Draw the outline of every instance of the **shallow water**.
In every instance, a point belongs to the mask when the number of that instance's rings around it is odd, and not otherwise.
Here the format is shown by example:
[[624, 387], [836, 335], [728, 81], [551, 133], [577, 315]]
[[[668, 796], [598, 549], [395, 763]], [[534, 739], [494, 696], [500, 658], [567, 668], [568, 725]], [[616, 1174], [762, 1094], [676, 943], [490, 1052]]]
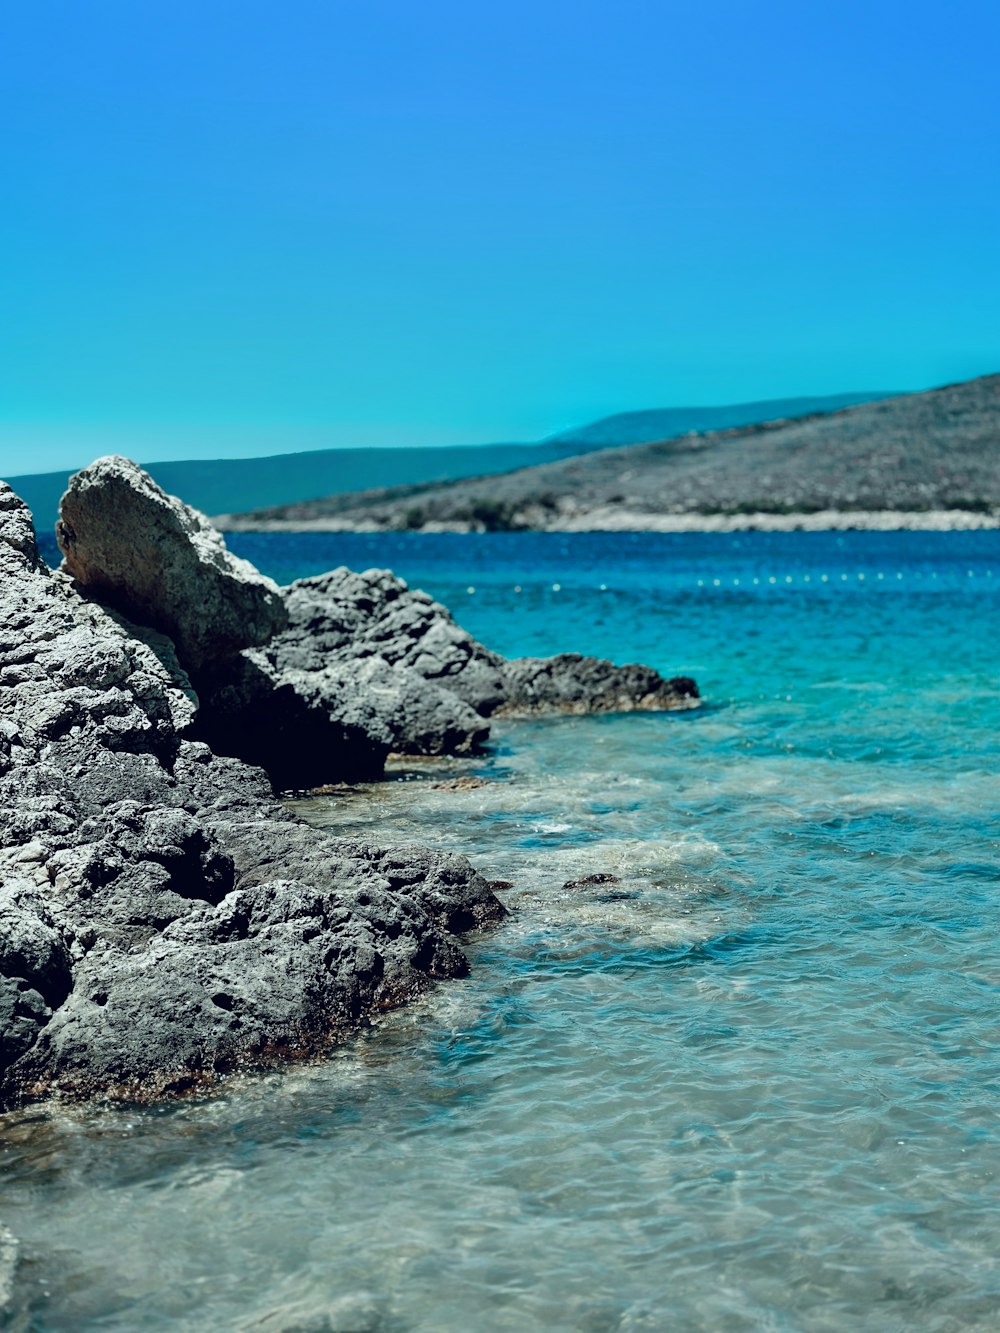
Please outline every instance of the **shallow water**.
[[[4, 1121], [3, 1220], [20, 1241], [19, 1283], [35, 1330], [652, 1330], [996, 1329], [1000, 1304], [1000, 1155], [997, 1144], [1000, 844], [997, 647], [1000, 537], [997, 533], [698, 536], [233, 537], [230, 544], [282, 580], [340, 563], [389, 565], [447, 602], [472, 631], [506, 653], [581, 649], [697, 676], [707, 699], [702, 713], [504, 723], [482, 760], [398, 765], [388, 783], [296, 804], [312, 822], [377, 840], [418, 840], [467, 851], [490, 877], [510, 880], [511, 922], [472, 945], [473, 975], [390, 1017], [320, 1065], [231, 1083], [217, 1099], [146, 1111], [33, 1111]], [[590, 874], [615, 880], [564, 888]]]

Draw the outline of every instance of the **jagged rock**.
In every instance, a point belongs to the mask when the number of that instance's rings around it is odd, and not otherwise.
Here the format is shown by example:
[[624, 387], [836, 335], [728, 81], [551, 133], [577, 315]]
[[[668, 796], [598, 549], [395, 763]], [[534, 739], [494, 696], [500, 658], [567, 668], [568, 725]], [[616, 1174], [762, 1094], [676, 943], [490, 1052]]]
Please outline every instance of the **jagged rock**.
[[77, 622], [88, 626], [102, 636], [110, 635], [126, 641], [129, 651], [142, 659], [147, 670], [158, 678], [163, 688], [170, 710], [172, 726], [180, 733], [190, 726], [198, 712], [199, 700], [190, 678], [179, 662], [174, 644], [168, 636], [147, 626], [137, 625], [118, 612], [94, 602], [83, 601], [79, 598], [72, 579], [60, 570], [51, 575], [52, 591], [69, 596]]
[[487, 739], [489, 730], [479, 712], [493, 708], [501, 696], [500, 660], [456, 626], [444, 608], [383, 569], [359, 574], [342, 567], [316, 578], [300, 580], [283, 590], [289, 625], [268, 644], [206, 668], [195, 676], [203, 710], [196, 733], [218, 751], [264, 766], [278, 787], [307, 787], [334, 780], [366, 780], [380, 776], [388, 753], [471, 754]]
[[223, 539], [202, 514], [162, 491], [143, 470], [126, 458], [107, 455], [72, 477], [61, 504], [57, 536], [67, 572], [92, 594], [135, 621], [169, 634], [188, 670], [265, 642], [285, 625], [286, 613], [276, 585], [248, 563], [228, 553]]
[[[70, 990], [70, 960], [68, 951], [32, 878], [18, 873], [16, 867], [0, 878], [0, 1064], [6, 1066], [29, 1050], [50, 1018], [53, 1009], [64, 1001]], [[21, 853], [31, 859], [36, 853], [36, 846], [29, 845]]]
[[163, 643], [158, 653], [39, 562], [28, 510], [0, 486], [0, 960], [0, 1104], [9, 1105], [54, 1092], [77, 1097], [104, 1093], [144, 1099], [209, 1083], [226, 1069], [316, 1053], [374, 1011], [417, 994], [438, 978], [463, 975], [468, 963], [449, 931], [495, 922], [504, 909], [465, 859], [418, 850], [389, 852], [332, 838], [301, 823], [275, 802], [264, 774], [178, 735], [179, 699], [191, 704]]
[[[103, 458], [73, 477], [62, 504], [58, 535], [67, 571], [90, 595], [143, 625], [125, 622], [124, 635], [148, 644], [179, 691], [174, 711], [177, 728], [191, 727], [200, 701], [202, 714], [192, 732], [219, 751], [264, 766], [278, 786], [311, 786], [333, 778], [354, 780], [379, 776], [389, 751], [427, 754], [472, 752], [489, 731], [460, 693], [469, 692], [477, 706], [491, 706], [497, 690], [497, 660], [454, 625], [446, 611], [383, 570], [360, 576], [345, 570], [294, 585], [282, 600], [275, 585], [228, 551], [205, 517], [163, 492], [142, 470], [123, 458]], [[289, 620], [286, 606], [296, 608], [295, 629], [273, 638]], [[188, 701], [187, 715], [177, 713], [181, 696]], [[265, 653], [251, 649], [272, 639]], [[314, 622], [303, 632], [303, 618]]]
[[260, 650], [249, 650], [200, 674], [197, 684], [203, 707], [194, 733], [217, 753], [236, 757], [265, 769], [277, 789], [314, 787], [332, 779], [347, 781], [373, 780], [381, 775], [392, 737], [374, 705], [366, 708], [362, 690], [353, 688], [343, 697], [321, 671], [314, 678], [281, 673]]
[[200, 515], [168, 497], [127, 460], [104, 458], [72, 479], [59, 531], [68, 573], [52, 574], [40, 559], [28, 510], [0, 483], [0, 1073], [0, 1105], [57, 1092], [76, 1097], [108, 1092], [142, 1099], [205, 1084], [232, 1067], [317, 1052], [374, 1011], [418, 993], [439, 977], [462, 976], [468, 965], [453, 935], [499, 921], [505, 909], [466, 859], [413, 848], [389, 850], [344, 840], [305, 826], [275, 802], [263, 771], [214, 751], [257, 759], [282, 786], [303, 786], [348, 776], [377, 776], [388, 751], [469, 752], [486, 737], [485, 717], [494, 712], [689, 707], [698, 699], [694, 683], [572, 655], [507, 663], [455, 625], [445, 609], [385, 571], [340, 571], [294, 584], [283, 593], [227, 550]]
[[311, 670], [283, 668], [269, 649], [249, 650], [197, 676], [202, 713], [194, 733], [218, 751], [264, 767], [278, 788], [317, 786], [332, 780], [357, 781], [378, 779], [390, 752], [425, 754], [464, 754], [473, 752], [488, 736], [488, 724], [452, 694], [403, 667], [392, 665], [379, 656], [337, 660]]
[[505, 697], [499, 712], [514, 715], [556, 712], [580, 713], [681, 710], [698, 707], [699, 697], [696, 683], [689, 677], [663, 678], [652, 668], [633, 664], [617, 666], [606, 660], [574, 654], [564, 654], [549, 658], [524, 658], [508, 661], [504, 667]]
[[329, 665], [332, 660], [352, 660], [378, 655], [391, 665], [409, 668], [420, 677], [447, 690], [482, 716], [490, 715], [504, 698], [503, 658], [481, 645], [455, 623], [447, 609], [420, 590], [412, 590], [389, 570], [373, 569], [358, 573], [342, 567], [317, 577], [298, 580], [283, 590], [289, 625], [271, 644], [268, 651], [283, 670], [314, 671]]
[[[263, 651], [279, 672], [314, 679], [337, 663], [347, 683], [376, 655], [397, 671], [402, 668], [461, 701], [481, 716], [554, 712], [594, 712], [687, 709], [698, 705], [698, 691], [689, 678], [664, 679], [651, 668], [631, 665], [620, 667], [603, 660], [571, 653], [544, 659], [525, 658], [509, 661], [480, 644], [454, 622], [446, 608], [386, 570], [372, 569], [360, 574], [342, 567], [320, 576], [297, 581], [283, 590], [290, 623]], [[432, 694], [416, 689], [409, 709], [396, 703], [391, 712], [397, 723], [391, 749], [414, 753], [463, 753], [475, 749], [488, 735], [465, 713], [447, 725], [447, 710]], [[432, 707], [440, 714], [427, 726]]]
[[509, 663], [457, 626], [446, 609], [386, 570], [351, 571], [343, 567], [279, 590], [248, 564], [231, 556], [204, 517], [166, 494], [140, 469], [125, 459], [106, 457], [75, 475], [63, 503], [59, 534], [67, 568], [89, 595], [173, 636], [178, 655], [164, 635], [123, 622], [124, 637], [149, 646], [171, 684], [174, 725], [223, 753], [264, 767], [279, 788], [377, 778], [388, 754], [473, 754], [489, 736], [483, 718], [499, 713], [690, 708], [698, 697], [692, 681], [665, 682], [654, 672], [571, 655]]
[[52, 576], [38, 557], [30, 513], [4, 483], [0, 483], [0, 686], [2, 697], [0, 770], [60, 737], [96, 738], [109, 750], [147, 751], [165, 756], [177, 750], [175, 709], [182, 709], [175, 686], [151, 649], [69, 592], [62, 581]]

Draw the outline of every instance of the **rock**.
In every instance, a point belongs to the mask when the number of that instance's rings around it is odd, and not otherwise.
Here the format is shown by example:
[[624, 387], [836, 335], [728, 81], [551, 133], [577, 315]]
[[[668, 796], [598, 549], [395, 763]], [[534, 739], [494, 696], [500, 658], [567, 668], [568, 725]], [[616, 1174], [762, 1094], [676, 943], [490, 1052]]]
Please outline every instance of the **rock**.
[[71, 599], [75, 618], [102, 635], [110, 635], [126, 641], [129, 652], [139, 655], [149, 672], [157, 677], [163, 688], [170, 710], [172, 725], [179, 733], [190, 726], [198, 712], [199, 700], [188, 673], [181, 666], [172, 640], [167, 636], [147, 626], [136, 625], [118, 612], [94, 602], [80, 601], [71, 579], [66, 573], [59, 571], [52, 575], [53, 592], [62, 593]]
[[265, 646], [208, 666], [195, 675], [203, 710], [195, 733], [218, 751], [265, 767], [277, 787], [312, 787], [334, 781], [364, 781], [380, 776], [388, 753], [434, 755], [475, 753], [486, 740], [490, 729], [476, 710], [490, 710], [500, 698], [500, 658], [484, 649], [454, 623], [443, 608], [387, 571], [371, 570], [359, 575], [343, 567], [320, 577], [299, 581], [282, 590], [289, 625]]
[[336, 684], [319, 671], [314, 678], [281, 673], [260, 650], [249, 650], [200, 674], [198, 688], [203, 707], [194, 734], [219, 754], [232, 756], [265, 769], [277, 790], [314, 787], [330, 781], [364, 781], [379, 778], [392, 745], [391, 729], [383, 722], [376, 700], [366, 700], [361, 687], [338, 692]]
[[319, 577], [300, 580], [283, 589], [289, 625], [261, 652], [282, 681], [293, 680], [300, 691], [311, 680], [313, 695], [324, 696], [335, 708], [339, 690], [341, 721], [357, 717], [359, 710], [351, 695], [364, 682], [364, 710], [374, 711], [379, 691], [387, 701], [382, 735], [389, 734], [388, 750], [418, 754], [474, 753], [488, 738], [488, 729], [475, 718], [506, 714], [684, 709], [698, 705], [696, 684], [685, 677], [667, 681], [650, 668], [617, 665], [572, 653], [545, 659], [524, 658], [510, 662], [480, 644], [456, 624], [443, 606], [386, 570], [372, 569], [360, 574], [341, 567]]
[[282, 654], [270, 649], [249, 650], [197, 676], [202, 713], [194, 733], [218, 752], [264, 766], [278, 789], [315, 787], [333, 781], [365, 781], [380, 778], [389, 752], [431, 755], [474, 753], [488, 737], [488, 725], [459, 699], [405, 667], [392, 665], [379, 656], [332, 659], [327, 666], [300, 670], [281, 665]]
[[101, 458], [72, 477], [61, 504], [57, 535], [67, 571], [88, 592], [137, 622], [167, 633], [176, 645], [181, 660], [189, 670], [267, 641], [287, 620], [277, 586], [248, 563], [229, 553], [221, 536], [200, 513], [162, 491], [139, 466], [117, 455]]
[[51, 1017], [53, 1009], [64, 1001], [70, 990], [70, 959], [64, 941], [56, 929], [32, 879], [7, 872], [0, 883], [0, 1065], [7, 1066], [30, 1050]]
[[69, 1097], [112, 1095], [140, 1100], [208, 1085], [226, 1070], [316, 1054], [377, 1011], [416, 995], [441, 978], [463, 976], [468, 964], [451, 932], [497, 922], [505, 910], [466, 859], [417, 849], [391, 851], [341, 840], [303, 825], [274, 801], [265, 774], [179, 735], [193, 704], [170, 648], [89, 602], [64, 578], [50, 573], [38, 558], [29, 514], [8, 489], [0, 487], [0, 835], [0, 1105], [9, 1106], [56, 1092]]
[[564, 889], [575, 889], [583, 887], [599, 886], [620, 883], [620, 878], [608, 872], [598, 872], [577, 879], [566, 881], [563, 886]]
[[525, 715], [554, 712], [579, 713], [682, 710], [699, 707], [699, 695], [695, 682], [687, 677], [664, 679], [652, 668], [636, 665], [617, 666], [605, 660], [573, 654], [563, 654], [549, 658], [522, 658], [509, 661], [504, 666], [505, 699], [497, 712], [506, 715]]
[[75, 596], [63, 581], [51, 575], [38, 556], [29, 510], [0, 482], [0, 738], [0, 771], [49, 743], [71, 735], [81, 744], [93, 739], [109, 750], [147, 751], [165, 757], [177, 751], [177, 713], [188, 715], [179, 689], [149, 646], [131, 637], [121, 625]]
[[336, 571], [282, 591], [229, 553], [203, 517], [162, 493], [133, 463], [111, 457], [76, 475], [64, 500], [59, 535], [67, 572], [52, 574], [40, 559], [29, 512], [8, 487], [0, 485], [0, 1023], [0, 1107], [47, 1095], [149, 1098], [207, 1085], [227, 1070], [316, 1054], [374, 1013], [468, 970], [455, 935], [495, 924], [505, 913], [491, 888], [464, 858], [413, 847], [390, 849], [347, 840], [307, 827], [276, 802], [261, 764], [281, 787], [379, 775], [388, 752], [469, 753], [484, 741], [491, 713], [691, 707], [698, 701], [694, 682], [572, 655], [507, 663], [457, 627], [445, 609], [385, 571]]
[[[150, 649], [169, 685], [174, 729], [206, 742], [216, 751], [265, 768], [275, 785], [283, 790], [379, 777], [387, 754], [473, 754], [490, 734], [484, 719], [496, 713], [622, 711], [695, 707], [698, 692], [690, 680], [665, 681], [647, 667], [622, 667], [575, 655], [507, 662], [457, 626], [445, 608], [386, 570], [351, 571], [343, 567], [279, 590], [247, 563], [232, 556], [204, 517], [168, 495], [128, 459], [102, 458], [71, 479], [58, 529], [67, 571], [88, 594], [131, 618], [120, 625], [126, 638]], [[20, 534], [28, 554], [34, 535]]]
[[274, 641], [269, 650], [280, 667], [302, 671], [320, 670], [334, 660], [351, 660], [377, 655], [392, 665], [409, 668], [420, 677], [443, 688], [483, 716], [489, 716], [504, 700], [503, 658], [485, 648], [457, 625], [447, 610], [425, 593], [411, 588], [388, 570], [370, 569], [360, 574], [342, 567], [317, 577], [299, 580], [283, 590], [289, 625]]

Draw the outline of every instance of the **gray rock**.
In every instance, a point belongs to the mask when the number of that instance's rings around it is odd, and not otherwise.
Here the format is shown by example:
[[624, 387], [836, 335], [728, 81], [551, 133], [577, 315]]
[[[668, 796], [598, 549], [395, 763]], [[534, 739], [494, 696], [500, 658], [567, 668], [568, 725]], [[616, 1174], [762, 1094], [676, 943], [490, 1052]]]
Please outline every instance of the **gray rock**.
[[249, 650], [197, 675], [202, 712], [193, 734], [217, 751], [264, 767], [278, 789], [321, 785], [326, 782], [372, 780], [381, 776], [388, 753], [464, 754], [473, 752], [488, 737], [488, 725], [459, 699], [405, 667], [391, 665], [379, 656], [332, 660], [327, 666], [305, 671], [279, 665], [270, 649]]
[[334, 838], [300, 823], [274, 801], [265, 775], [178, 734], [192, 704], [168, 645], [133, 637], [128, 624], [102, 611], [39, 561], [27, 509], [0, 487], [0, 838], [0, 1104], [8, 1106], [55, 1092], [68, 1096], [115, 1095], [142, 1100], [209, 1084], [226, 1070], [316, 1054], [381, 1008], [402, 1002], [444, 977], [463, 976], [468, 964], [451, 931], [498, 921], [504, 909], [467, 860], [420, 850], [390, 852]]
[[89, 592], [140, 624], [151, 626], [170, 635], [186, 668], [193, 668], [265, 642], [285, 624], [285, 608], [274, 583], [228, 551], [221, 536], [200, 513], [162, 491], [143, 470], [126, 458], [108, 455], [73, 476], [61, 504], [57, 535], [67, 571]]
[[505, 913], [489, 886], [464, 859], [412, 847], [388, 849], [334, 837], [303, 825], [275, 802], [263, 771], [217, 751], [256, 760], [284, 787], [379, 773], [388, 752], [468, 753], [486, 738], [485, 716], [495, 712], [689, 707], [697, 697], [692, 681], [664, 681], [654, 672], [572, 656], [508, 663], [476, 642], [437, 604], [385, 571], [340, 571], [292, 585], [284, 594], [228, 553], [202, 517], [168, 497], [126, 460], [106, 459], [77, 475], [65, 500], [60, 534], [69, 574], [51, 574], [39, 557], [29, 513], [7, 487], [0, 489], [0, 1105], [46, 1095], [152, 1097], [206, 1085], [227, 1070], [316, 1054], [370, 1015], [468, 969], [455, 934], [492, 925]]
[[687, 677], [664, 679], [653, 668], [632, 664], [619, 667], [606, 660], [574, 654], [563, 654], [550, 658], [522, 658], [509, 661], [504, 666], [505, 698], [498, 712], [510, 715], [527, 715], [556, 712], [579, 713], [685, 710], [699, 706], [700, 700], [695, 682]]
[[313, 579], [300, 580], [282, 591], [288, 614], [289, 626], [266, 645], [202, 669], [195, 677], [203, 708], [195, 733], [218, 751], [263, 766], [279, 788], [312, 786], [331, 781], [369, 780], [380, 775], [389, 752], [430, 755], [474, 753], [487, 740], [489, 729], [479, 713], [494, 707], [501, 697], [501, 659], [479, 645], [453, 622], [446, 610], [387, 571], [372, 570], [360, 575], [344, 567]]
[[[467, 753], [484, 743], [489, 732], [472, 715], [528, 715], [537, 713], [678, 710], [698, 706], [698, 689], [688, 677], [666, 680], [650, 668], [632, 665], [618, 667], [608, 661], [574, 654], [509, 661], [480, 644], [458, 625], [443, 606], [386, 570], [371, 569], [360, 574], [342, 567], [315, 578], [299, 580], [283, 590], [288, 611], [289, 625], [262, 652], [283, 679], [314, 680], [318, 689], [324, 674], [349, 692], [362, 680], [379, 683], [391, 703], [386, 715], [391, 735], [389, 749], [405, 753]], [[400, 672], [423, 679], [425, 685], [405, 684]], [[456, 716], [449, 695], [464, 707]], [[366, 688], [369, 709], [374, 707], [373, 690]], [[368, 663], [386, 663], [394, 674]]]
[[[98, 737], [106, 749], [152, 752], [165, 757], [177, 749], [175, 709], [182, 709], [176, 688], [153, 651], [71, 594], [61, 580], [51, 576], [38, 557], [29, 510], [0, 482], [0, 687], [2, 691], [0, 773], [20, 757], [34, 754], [42, 745], [70, 736], [78, 740]], [[25, 528], [31, 529], [30, 541], [25, 538]]]
[[389, 570], [371, 569], [360, 574], [342, 567], [317, 577], [299, 580], [283, 590], [289, 625], [270, 645], [270, 654], [283, 668], [304, 671], [320, 670], [334, 660], [352, 660], [377, 655], [392, 665], [406, 667], [420, 677], [443, 688], [483, 716], [491, 714], [504, 698], [503, 659], [476, 641], [454, 622], [447, 609], [419, 590], [412, 590]]
[[280, 589], [230, 554], [204, 517], [162, 492], [146, 474], [125, 459], [107, 458], [76, 474], [63, 501], [59, 534], [67, 569], [88, 592], [137, 621], [164, 629], [176, 642], [129, 622], [122, 623], [123, 636], [150, 649], [167, 681], [175, 729], [209, 744], [216, 751], [264, 767], [278, 788], [298, 788], [378, 777], [388, 754], [474, 754], [489, 737], [484, 719], [496, 713], [579, 712], [692, 707], [698, 698], [692, 681], [667, 682], [645, 667], [622, 667], [575, 655], [507, 662], [457, 626], [446, 609], [386, 570], [337, 570]]
[[344, 690], [326, 673], [287, 673], [274, 666], [261, 650], [249, 650], [202, 672], [197, 679], [202, 709], [193, 734], [217, 752], [264, 768], [277, 789], [306, 788], [327, 782], [374, 780], [382, 774], [385, 758], [392, 747], [391, 731], [382, 718], [376, 700], [366, 698], [362, 688], [351, 681]]

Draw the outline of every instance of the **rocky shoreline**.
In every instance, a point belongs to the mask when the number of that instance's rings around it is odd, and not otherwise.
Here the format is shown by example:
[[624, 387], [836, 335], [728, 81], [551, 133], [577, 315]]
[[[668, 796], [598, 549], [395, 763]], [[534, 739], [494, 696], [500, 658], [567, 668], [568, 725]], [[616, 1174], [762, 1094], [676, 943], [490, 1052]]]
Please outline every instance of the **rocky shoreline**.
[[[539, 517], [531, 530], [553, 532], [655, 532], [670, 533], [840, 531], [964, 531], [1000, 528], [1000, 513], [982, 513], [970, 510], [944, 509], [921, 511], [849, 511], [717, 513], [649, 513], [615, 506]], [[252, 515], [220, 515], [212, 520], [222, 532], [349, 532], [366, 533], [400, 530], [368, 519], [333, 518], [289, 519], [256, 518]], [[480, 532], [488, 530], [486, 523], [459, 519], [424, 523], [421, 532]]]
[[57, 532], [64, 568], [50, 571], [39, 555], [31, 514], [10, 488], [0, 482], [0, 1043], [0, 1107], [50, 1096], [146, 1100], [208, 1087], [230, 1070], [314, 1056], [377, 1013], [469, 969], [458, 936], [500, 923], [506, 911], [489, 883], [464, 858], [415, 847], [383, 848], [331, 836], [299, 822], [275, 797], [281, 789], [378, 777], [389, 753], [466, 754], [485, 744], [491, 715], [692, 708], [699, 703], [694, 681], [578, 656], [508, 661], [473, 640], [440, 605], [384, 570], [337, 570], [281, 588], [229, 552], [206, 518], [166, 494], [128, 459], [101, 458], [70, 481]]

